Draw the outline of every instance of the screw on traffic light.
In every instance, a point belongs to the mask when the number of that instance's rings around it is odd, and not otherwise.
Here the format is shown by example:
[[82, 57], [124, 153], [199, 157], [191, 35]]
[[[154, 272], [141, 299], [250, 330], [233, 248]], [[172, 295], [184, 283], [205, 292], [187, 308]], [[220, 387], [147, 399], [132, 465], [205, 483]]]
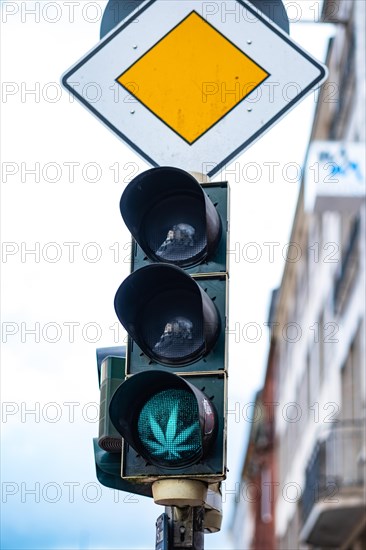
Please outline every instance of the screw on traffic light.
[[[121, 214], [133, 237], [131, 273], [122, 283], [116, 293], [115, 308], [119, 320], [129, 334], [127, 350], [125, 380], [118, 386], [110, 402], [109, 417], [118, 433], [123, 437], [121, 478], [138, 483], [152, 483], [174, 478], [195, 480], [207, 485], [224, 479], [226, 472], [226, 431], [227, 341], [226, 337], [228, 269], [227, 264], [228, 191], [226, 183], [201, 184], [190, 174], [177, 168], [159, 167], [142, 173], [132, 180], [123, 193], [120, 204]], [[163, 497], [160, 502], [170, 506], [175, 500]]]

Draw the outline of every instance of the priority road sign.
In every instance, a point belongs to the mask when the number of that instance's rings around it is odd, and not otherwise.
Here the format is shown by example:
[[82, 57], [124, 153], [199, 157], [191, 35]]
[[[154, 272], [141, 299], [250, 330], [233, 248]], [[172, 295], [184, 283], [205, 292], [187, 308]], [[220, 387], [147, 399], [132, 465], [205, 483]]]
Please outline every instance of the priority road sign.
[[[307, 53], [274, 23], [245, 0], [207, 2], [198, 0], [147, 0], [115, 28], [90, 52], [64, 74], [62, 81], [66, 88], [105, 124], [153, 166], [168, 165], [208, 174], [212, 176], [226, 164], [251, 145], [326, 78], [327, 69]], [[204, 165], [211, 167], [206, 172]]]

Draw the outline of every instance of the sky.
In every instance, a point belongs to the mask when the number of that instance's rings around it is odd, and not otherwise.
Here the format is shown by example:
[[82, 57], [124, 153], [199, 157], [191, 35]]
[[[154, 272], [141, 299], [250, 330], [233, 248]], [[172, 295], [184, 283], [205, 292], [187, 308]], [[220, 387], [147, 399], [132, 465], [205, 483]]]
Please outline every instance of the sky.
[[[97, 436], [99, 394], [95, 356], [96, 348], [124, 343], [125, 335], [115, 316], [113, 301], [116, 290], [129, 271], [128, 249], [130, 237], [119, 214], [119, 198], [130, 177], [150, 167], [61, 88], [60, 76], [99, 41], [100, 18], [106, 3], [83, 0], [74, 4], [71, 18], [71, 2], [1, 2], [1, 66], [2, 248], [1, 269], [2, 273], [1, 468], [2, 490], [1, 549], [42, 549], [153, 548], [156, 520], [163, 509], [147, 499], [113, 491], [99, 485], [96, 481], [92, 438]], [[314, 92], [262, 138], [215, 177], [215, 181], [228, 180], [231, 191], [230, 235], [229, 376], [228, 478], [223, 485], [224, 521], [222, 533], [205, 537], [205, 549], [231, 550], [232, 545], [228, 531], [233, 508], [233, 495], [240, 473], [250, 422], [250, 404], [263, 381], [269, 340], [266, 323], [272, 289], [279, 285], [317, 96]], [[316, 1], [287, 2], [292, 38], [317, 59], [324, 60], [331, 29], [314, 21]]]

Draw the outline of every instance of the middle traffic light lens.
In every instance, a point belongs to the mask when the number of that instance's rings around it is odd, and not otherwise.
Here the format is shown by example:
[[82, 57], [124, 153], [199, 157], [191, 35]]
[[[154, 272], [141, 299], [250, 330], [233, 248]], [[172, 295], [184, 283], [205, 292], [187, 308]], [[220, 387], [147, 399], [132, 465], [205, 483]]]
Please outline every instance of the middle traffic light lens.
[[137, 425], [138, 435], [142, 445], [146, 450], [152, 461], [160, 465], [171, 466], [190, 464], [198, 460], [202, 453], [202, 442], [197, 401], [193, 393], [182, 389], [173, 388], [156, 393], [143, 406], [139, 415]]
[[206, 222], [205, 218], [202, 214], [202, 202], [199, 197], [188, 195], [175, 195], [162, 200], [149, 210], [142, 224], [143, 230], [142, 239], [146, 244], [145, 249], [148, 254], [158, 261], [173, 263], [180, 266], [189, 266], [198, 262], [205, 256], [207, 251]]
[[199, 284], [179, 267], [164, 263], [147, 265], [136, 271], [124, 280], [117, 291], [115, 298], [115, 308], [118, 318], [140, 350], [150, 362], [154, 361], [172, 367], [191, 364], [201, 359], [211, 351], [218, 340], [221, 326], [218, 311], [208, 293], [208, 289]]
[[142, 338], [149, 351], [148, 355], [160, 362], [173, 366], [177, 364], [188, 363], [201, 356], [205, 350], [205, 343], [203, 331], [202, 307], [194, 294], [188, 290], [169, 290], [152, 297], [146, 304], [142, 312], [140, 326]]

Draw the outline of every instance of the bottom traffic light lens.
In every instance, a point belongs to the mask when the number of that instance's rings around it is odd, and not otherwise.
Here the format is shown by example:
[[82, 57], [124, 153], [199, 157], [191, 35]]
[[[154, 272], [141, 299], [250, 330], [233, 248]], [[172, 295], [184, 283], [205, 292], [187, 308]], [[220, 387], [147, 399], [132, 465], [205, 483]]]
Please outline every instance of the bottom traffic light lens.
[[138, 436], [142, 445], [153, 462], [168, 467], [190, 465], [199, 459], [202, 453], [202, 442], [197, 401], [193, 393], [182, 389], [169, 389], [156, 393], [142, 407], [138, 417], [137, 426]]

